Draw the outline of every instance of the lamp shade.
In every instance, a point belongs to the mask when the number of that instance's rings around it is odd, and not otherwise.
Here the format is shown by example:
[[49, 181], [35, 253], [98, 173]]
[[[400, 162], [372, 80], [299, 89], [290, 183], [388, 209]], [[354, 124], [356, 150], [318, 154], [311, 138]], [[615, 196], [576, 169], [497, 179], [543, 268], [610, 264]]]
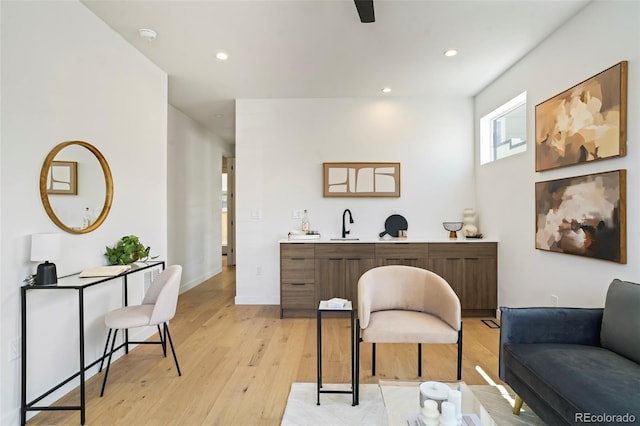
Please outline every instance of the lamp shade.
[[46, 261], [59, 259], [61, 254], [61, 234], [55, 233], [42, 233], [40, 234], [32, 234], [31, 239], [31, 261]]

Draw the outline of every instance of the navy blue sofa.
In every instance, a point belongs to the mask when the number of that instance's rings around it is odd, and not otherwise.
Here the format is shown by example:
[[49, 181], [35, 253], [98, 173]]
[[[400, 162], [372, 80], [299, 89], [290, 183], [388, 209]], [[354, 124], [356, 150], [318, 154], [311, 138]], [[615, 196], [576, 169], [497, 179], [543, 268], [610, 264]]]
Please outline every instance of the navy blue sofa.
[[615, 279], [609, 287], [604, 309], [540, 307], [526, 308], [501, 307], [501, 319], [499, 373], [500, 378], [510, 386], [518, 396], [514, 413], [518, 412], [523, 400], [548, 425], [607, 424], [640, 424], [640, 285]]

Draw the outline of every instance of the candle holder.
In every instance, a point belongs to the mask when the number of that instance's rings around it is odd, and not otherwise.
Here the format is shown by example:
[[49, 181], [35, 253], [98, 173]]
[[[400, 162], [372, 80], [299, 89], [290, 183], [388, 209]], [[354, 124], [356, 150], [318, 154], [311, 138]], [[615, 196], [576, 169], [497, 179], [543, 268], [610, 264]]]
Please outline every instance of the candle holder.
[[463, 226], [463, 222], [443, 222], [443, 226], [445, 230], [449, 231], [449, 238], [452, 239], [457, 239], [457, 231], [461, 230]]

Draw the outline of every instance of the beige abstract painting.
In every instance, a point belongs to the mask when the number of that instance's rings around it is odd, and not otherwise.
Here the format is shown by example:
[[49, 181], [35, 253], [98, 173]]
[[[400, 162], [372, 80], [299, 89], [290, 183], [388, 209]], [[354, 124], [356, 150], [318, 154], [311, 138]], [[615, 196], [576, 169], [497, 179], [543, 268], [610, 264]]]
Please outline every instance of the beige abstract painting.
[[536, 172], [619, 156], [626, 155], [627, 73], [627, 62], [623, 61], [606, 70], [536, 106], [535, 115]]
[[400, 163], [323, 163], [324, 186], [323, 193], [324, 197], [400, 197]]

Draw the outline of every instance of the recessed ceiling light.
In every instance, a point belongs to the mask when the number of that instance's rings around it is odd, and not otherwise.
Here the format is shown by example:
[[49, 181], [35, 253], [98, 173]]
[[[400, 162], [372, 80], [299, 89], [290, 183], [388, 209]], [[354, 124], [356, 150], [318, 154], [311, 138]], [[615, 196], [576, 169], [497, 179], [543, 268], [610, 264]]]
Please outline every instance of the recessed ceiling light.
[[157, 35], [156, 31], [146, 28], [142, 28], [138, 30], [139, 34], [140, 37], [150, 42], [156, 39]]
[[381, 91], [384, 93], [389, 93], [393, 90], [391, 88], [387, 87], [383, 88]]
[[224, 52], [220, 52], [216, 53], [216, 58], [220, 60], [224, 61], [228, 59], [228, 54]]
[[444, 54], [445, 56], [450, 57], [456, 56], [458, 53], [459, 52], [455, 49], [449, 49], [444, 52]]

